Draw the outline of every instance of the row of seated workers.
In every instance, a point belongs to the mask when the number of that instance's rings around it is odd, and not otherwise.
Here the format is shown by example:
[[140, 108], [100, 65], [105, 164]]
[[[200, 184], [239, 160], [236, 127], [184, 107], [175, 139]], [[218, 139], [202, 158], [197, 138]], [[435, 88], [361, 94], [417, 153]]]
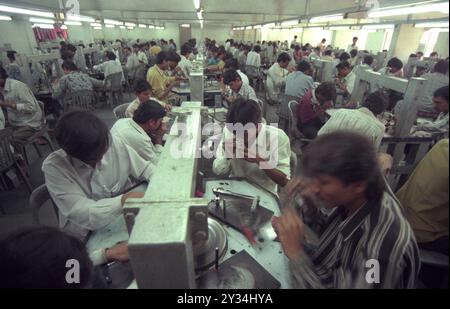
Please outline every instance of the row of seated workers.
[[[219, 73], [223, 97], [228, 103], [226, 126], [216, 149], [212, 170], [217, 174], [248, 178], [275, 195], [285, 191], [291, 201], [303, 200], [309, 211], [301, 219], [297, 212], [287, 206], [281, 216], [273, 218], [273, 226], [289, 260], [294, 288], [417, 288], [420, 282], [431, 284], [421, 270], [419, 248], [448, 255], [448, 139], [440, 140], [427, 154], [401, 189], [394, 194], [385, 179], [384, 155], [378, 152], [386, 128], [378, 118], [388, 107], [388, 99], [384, 91], [376, 91], [365, 97], [358, 108], [341, 108], [329, 118], [326, 112], [335, 103], [337, 89], [352, 93], [352, 66], [345, 52], [338, 57], [336, 82], [313, 83], [307, 52], [319, 51], [321, 47], [301, 49], [301, 57], [292, 57], [289, 52], [281, 52], [267, 74], [276, 86], [281, 79], [286, 93], [298, 98], [297, 110], [299, 130], [312, 140], [300, 155], [299, 174], [291, 171], [291, 142], [289, 136], [275, 125], [268, 125], [263, 116], [261, 102], [240, 64], [246, 56], [246, 65], [252, 65], [252, 53], [259, 55], [261, 49], [258, 44], [253, 47], [228, 41], [225, 48], [208, 39], [204, 43], [208, 62], [207, 71]], [[167, 112], [180, 101], [170, 89], [185, 78], [192, 66], [191, 55], [198, 46], [191, 43], [182, 46], [180, 54], [155, 48], [155, 63], [142, 78], [135, 78], [133, 86], [136, 97], [126, 111], [127, 118], [117, 120], [111, 130], [94, 112], [77, 110], [65, 112], [59, 119], [53, 134], [60, 148], [47, 157], [42, 166], [46, 186], [59, 212], [59, 229], [43, 227], [21, 230], [0, 242], [0, 262], [1, 286], [12, 287], [51, 288], [56, 287], [78, 288], [93, 287], [93, 268], [114, 261], [129, 261], [127, 242], [89, 252], [84, 245], [89, 235], [109, 225], [120, 216], [127, 199], [144, 197], [142, 193], [126, 191], [135, 184], [144, 180], [151, 186], [166, 186], [171, 184], [153, 183], [152, 179], [162, 154], [171, 155], [164, 148], [164, 136], [167, 132]], [[42, 112], [34, 95], [27, 85], [10, 77], [5, 69], [0, 68], [0, 107], [6, 112], [0, 114], [0, 126], [13, 129], [14, 144], [19, 144], [41, 127]], [[448, 76], [442, 87], [437, 81], [427, 85], [425, 108], [431, 106], [438, 119], [420, 124], [420, 131], [448, 130]], [[55, 96], [93, 82], [88, 75], [81, 73], [73, 61], [67, 59], [61, 64], [66, 74], [60, 81]], [[68, 284], [65, 279], [66, 263], [71, 258], [81, 262], [81, 280], [79, 284]], [[381, 271], [379, 281], [370, 284], [366, 280], [366, 263], [369, 259], [378, 261]], [[116, 61], [114, 52], [106, 51], [106, 61], [98, 66], [106, 74], [123, 67]], [[136, 68], [147, 65], [139, 60], [141, 47], [125, 48], [125, 67], [137, 59]], [[304, 223], [319, 235], [319, 245], [312, 251], [306, 248]], [[448, 70], [448, 62], [442, 60], [429, 75], [431, 80], [441, 80]], [[402, 62], [394, 57], [386, 64], [385, 74], [397, 75]], [[242, 136], [232, 129], [236, 124], [249, 125], [246, 133]], [[366, 57], [360, 65], [370, 66], [373, 59]], [[242, 150], [243, 156], [236, 156], [237, 149]], [[325, 58], [330, 50], [324, 50]]]

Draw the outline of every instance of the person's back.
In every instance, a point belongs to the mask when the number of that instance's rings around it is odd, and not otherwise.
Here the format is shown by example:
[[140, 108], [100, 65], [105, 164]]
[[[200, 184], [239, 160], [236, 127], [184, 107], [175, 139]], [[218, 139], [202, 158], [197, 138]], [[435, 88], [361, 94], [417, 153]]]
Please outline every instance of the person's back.
[[81, 72], [75, 71], [70, 73], [63, 76], [60, 81], [61, 84], [65, 84], [66, 88], [66, 94], [68, 93], [72, 93], [80, 91], [91, 91], [93, 90], [93, 86], [92, 82], [90, 78], [87, 74]]
[[296, 71], [288, 75], [286, 83], [285, 94], [293, 97], [302, 98], [309, 90], [313, 89], [314, 85], [314, 81], [312, 77], [300, 71]]
[[419, 112], [429, 113], [432, 114], [436, 113], [435, 106], [433, 102], [433, 96], [435, 91], [445, 86], [449, 86], [449, 77], [446, 75], [448, 71], [448, 61], [443, 60], [436, 64], [435, 68], [433, 73], [428, 73], [423, 75], [422, 78], [426, 79], [427, 81], [421, 101], [421, 105], [419, 107]]
[[441, 253], [448, 254], [449, 216], [449, 139], [444, 139], [437, 144], [424, 158], [419, 164], [409, 178], [406, 184], [397, 192], [397, 196], [405, 210], [405, 214], [414, 231], [419, 244], [432, 243], [446, 237], [446, 248], [435, 248], [435, 251], [440, 251]]

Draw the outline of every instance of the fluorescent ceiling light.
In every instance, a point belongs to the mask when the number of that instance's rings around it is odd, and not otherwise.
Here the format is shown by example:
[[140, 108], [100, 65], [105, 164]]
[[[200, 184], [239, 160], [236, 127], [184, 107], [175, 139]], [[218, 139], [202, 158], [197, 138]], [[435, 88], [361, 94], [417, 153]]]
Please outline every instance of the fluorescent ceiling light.
[[252, 28], [257, 29], [261, 29], [262, 27], [262, 25], [256, 25]]
[[115, 28], [115, 25], [107, 24], [104, 26], [107, 28]]
[[33, 18], [33, 17], [29, 19], [30, 22], [35, 23], [39, 23], [54, 24], [55, 22], [55, 20], [51, 19], [37, 18]]
[[155, 26], [153, 25], [149, 25], [149, 29], [155, 29]]
[[65, 30], [67, 30], [68, 29], [66, 25], [62, 25], [61, 27], [60, 25], [60, 29]]
[[434, 12], [442, 12], [448, 14], [449, 8], [448, 9], [449, 3], [445, 2], [443, 3], [437, 3], [421, 5], [411, 6], [405, 7], [385, 8], [373, 11], [369, 13], [368, 17], [371, 18], [387, 17], [392, 16], [408, 15], [413, 14], [418, 14]]
[[156, 26], [155, 28], [158, 30], [163, 30], [166, 28], [162, 26]]
[[449, 23], [447, 22], [427, 22], [425, 23], [418, 23], [414, 25], [414, 27], [419, 28], [447, 28], [449, 27]]
[[130, 27], [136, 27], [136, 24], [134, 23], [129, 22], [125, 22], [125, 26]]
[[446, 29], [441, 28], [440, 30], [439, 28], [439, 32], [449, 32], [449, 28], [444, 28]]
[[0, 21], [11, 21], [12, 19], [12, 17], [4, 15], [0, 15]]
[[104, 23], [106, 24], [117, 25], [123, 25], [123, 22], [118, 21], [109, 19], [104, 19]]
[[122, 29], [126, 29], [126, 27], [122, 25], [120, 25], [119, 28]]
[[190, 24], [182, 24], [181, 27], [185, 28], [189, 28], [190, 26]]
[[34, 24], [33, 23], [32, 28], [36, 28], [37, 27], [43, 29], [54, 29], [54, 26], [49, 24]]
[[130, 30], [134, 30], [134, 27], [130, 26], [127, 26], [127, 29]]
[[20, 14], [36, 16], [51, 18], [53, 18], [55, 17], [53, 13], [49, 12], [32, 10], [19, 8], [15, 7], [12, 7], [4, 5], [0, 5], [0, 11], [3, 12], [13, 13]]
[[139, 24], [139, 28], [147, 28], [147, 25], [143, 24]]
[[93, 27], [102, 27], [102, 24], [100, 23], [91, 23], [90, 25]]
[[199, 10], [200, 8], [200, 0], [194, 0], [194, 5], [196, 10]]
[[282, 22], [281, 25], [282, 26], [292, 26], [297, 25], [299, 24], [299, 20], [297, 19], [295, 20], [291, 20]]
[[94, 30], [102, 30], [102, 27], [93, 27]]
[[263, 27], [266, 28], [274, 28], [276, 25], [276, 23], [267, 23], [269, 24], [264, 24]]
[[64, 21], [65, 26], [66, 25], [73, 26], [82, 26], [82, 23], [78, 21]]
[[311, 31], [316, 31], [323, 30], [323, 27], [309, 27], [311, 28], [306, 28]]
[[75, 21], [79, 21], [93, 23], [97, 21], [94, 18], [86, 16], [76, 15], [72, 15], [68, 14], [66, 17], [67, 20]]
[[362, 26], [362, 30], [370, 30], [387, 29], [394, 29], [395, 27], [395, 25], [393, 24], [382, 24], [378, 25], [368, 25]]
[[333, 31], [348, 30], [351, 28], [348, 26], [332, 26], [334, 27], [329, 27], [329, 30]]
[[337, 15], [320, 16], [311, 18], [310, 21], [310, 23], [317, 23], [333, 21], [337, 21], [345, 19], [343, 14], [335, 14]]
[[204, 21], [202, 18], [200, 21], [200, 26], [202, 30], [204, 26]]
[[244, 30], [250, 30], [254, 28], [252, 26], [248, 26], [244, 28], [246, 29]]

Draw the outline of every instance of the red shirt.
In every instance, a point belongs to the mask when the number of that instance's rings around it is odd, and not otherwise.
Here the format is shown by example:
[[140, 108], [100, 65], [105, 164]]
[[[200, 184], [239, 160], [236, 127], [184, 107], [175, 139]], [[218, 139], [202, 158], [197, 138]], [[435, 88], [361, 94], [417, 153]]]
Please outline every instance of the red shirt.
[[315, 110], [314, 105], [316, 105], [315, 100], [313, 94], [313, 90], [309, 90], [300, 100], [296, 111], [297, 118], [299, 123], [307, 123], [316, 118], [316, 114]]

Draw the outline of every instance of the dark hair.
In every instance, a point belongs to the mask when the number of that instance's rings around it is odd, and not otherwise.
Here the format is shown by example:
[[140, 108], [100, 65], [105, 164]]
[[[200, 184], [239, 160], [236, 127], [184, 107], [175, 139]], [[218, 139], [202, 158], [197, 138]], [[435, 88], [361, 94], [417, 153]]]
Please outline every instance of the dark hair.
[[167, 57], [167, 61], [170, 61], [178, 63], [181, 61], [181, 58], [176, 52], [172, 51], [168, 53]]
[[343, 52], [339, 57], [339, 58], [341, 62], [349, 60], [351, 57], [347, 52]]
[[365, 56], [363, 62], [363, 64], [366, 64], [370, 66], [373, 64], [374, 60], [374, 58], [372, 56], [368, 55], [369, 56]]
[[1, 65], [0, 68], [0, 77], [5, 80], [6, 80], [9, 76], [6, 71]]
[[8, 51], [7, 54], [8, 59], [11, 61], [17, 60], [16, 59], [15, 55], [17, 52], [15, 51]]
[[354, 49], [350, 51], [350, 56], [353, 58], [357, 56], [358, 52], [358, 50]]
[[325, 100], [330, 101], [330, 100], [334, 101], [336, 98], [337, 97], [336, 88], [335, 84], [332, 82], [323, 82], [316, 88], [315, 92], [316, 94], [320, 94]]
[[[4, 280], [0, 280], [0, 288], [4, 289], [19, 288], [46, 289], [66, 289], [83, 288], [89, 285], [93, 271], [93, 266], [85, 247], [83, 243], [74, 237], [68, 235], [55, 228], [49, 227], [35, 227], [18, 231], [8, 237], [0, 242], [0, 277]], [[80, 283], [75, 283], [71, 284], [67, 282], [66, 275], [69, 269], [65, 264], [70, 260], [76, 260], [80, 266]]]
[[106, 57], [110, 60], [114, 60], [112, 61], [116, 60], [116, 56], [113, 52], [109, 51], [106, 51], [105, 53]]
[[253, 49], [255, 52], [260, 53], [261, 51], [261, 47], [258, 45], [256, 45]]
[[449, 62], [446, 60], [439, 60], [441, 61], [437, 62], [433, 70], [435, 72], [440, 73], [446, 75], [449, 69]]
[[415, 54], [410, 54], [409, 58], [417, 58], [417, 55]]
[[386, 109], [388, 105], [388, 98], [384, 95], [382, 91], [377, 91], [375, 92], [370, 94], [366, 99], [362, 105], [363, 107], [367, 108], [376, 116], [377, 116], [383, 113]]
[[237, 59], [235, 58], [230, 58], [232, 59], [228, 59], [225, 61], [225, 65], [224, 68], [226, 69], [230, 69], [239, 70], [239, 64]]
[[166, 116], [166, 112], [162, 106], [158, 103], [156, 101], [150, 100], [140, 104], [138, 108], [135, 112], [133, 118], [134, 121], [139, 124], [143, 124], [149, 121], [150, 120], [158, 120], [163, 118]]
[[430, 57], [437, 56], [439, 55], [438, 52], [432, 52], [430, 55]]
[[278, 56], [277, 62], [280, 63], [286, 62], [290, 62], [292, 59], [290, 55], [284, 52], [282, 53]]
[[322, 43], [325, 43], [326, 41], [325, 37], [323, 40], [322, 38]]
[[65, 51], [62, 51], [61, 55], [61, 59], [64, 61], [69, 60], [73, 60], [75, 54], [72, 52], [68, 50], [63, 50]]
[[242, 80], [241, 79], [241, 78], [237, 71], [235, 70], [227, 70], [227, 71], [223, 73], [223, 79], [225, 84], [228, 85], [232, 82], [237, 80], [238, 79]]
[[419, 51], [415, 54], [419, 54], [424, 55], [424, 52], [420, 51]]
[[193, 52], [193, 51], [192, 47], [188, 44], [184, 44], [181, 48], [181, 52], [180, 50], [181, 55], [185, 56]]
[[227, 124], [235, 124], [240, 123], [244, 125], [251, 123], [257, 124], [261, 122], [262, 117], [262, 113], [261, 108], [259, 104], [253, 100], [248, 100], [241, 98], [232, 103], [228, 111], [227, 118]]
[[333, 52], [331, 51], [333, 50], [325, 50], [324, 55], [327, 56], [331, 56]]
[[332, 133], [323, 135], [319, 137], [306, 147], [301, 163], [303, 174], [307, 177], [315, 177], [321, 174], [329, 175], [338, 178], [343, 184], [348, 185], [362, 181], [367, 182], [367, 187], [365, 193], [366, 198], [371, 201], [380, 201], [386, 188], [386, 186], [379, 165], [374, 145], [367, 137], [357, 133], [344, 131], [337, 131]]
[[62, 68], [66, 70], [73, 71], [78, 71], [78, 68], [73, 61], [67, 60], [65, 60], [62, 64]]
[[435, 91], [434, 96], [434, 97], [438, 98], [442, 98], [449, 102], [449, 87], [448, 85], [443, 87]]
[[297, 66], [297, 71], [303, 72], [303, 73], [311, 69], [311, 64], [308, 62], [304, 60], [302, 61], [300, 61]]
[[350, 69], [351, 67], [350, 63], [348, 61], [344, 61], [342, 62], [341, 62], [335, 67], [339, 70], [347, 68]]
[[92, 113], [87, 111], [73, 111], [63, 115], [58, 122], [55, 129], [55, 138], [61, 148], [70, 156], [78, 159], [84, 162], [99, 161], [108, 150], [110, 143], [110, 136], [109, 131], [105, 123]]
[[358, 40], [358, 37], [353, 37], [353, 40]]
[[66, 46], [67, 50], [71, 51], [75, 53], [77, 50], [77, 49], [73, 44], [69, 44]]
[[168, 61], [168, 53], [164, 51], [161, 51], [161, 52], [157, 54], [156, 59], [156, 64], [161, 64], [165, 61]]
[[152, 41], [150, 42], [150, 46], [156, 46], [156, 42]]
[[403, 68], [403, 62], [399, 59], [395, 57], [393, 58], [392, 58], [388, 61], [387, 66], [387, 67], [391, 67], [399, 69], [399, 70]]
[[139, 79], [134, 82], [133, 89], [135, 93], [141, 93], [150, 90], [152, 90], [151, 86], [146, 80], [142, 79]]

